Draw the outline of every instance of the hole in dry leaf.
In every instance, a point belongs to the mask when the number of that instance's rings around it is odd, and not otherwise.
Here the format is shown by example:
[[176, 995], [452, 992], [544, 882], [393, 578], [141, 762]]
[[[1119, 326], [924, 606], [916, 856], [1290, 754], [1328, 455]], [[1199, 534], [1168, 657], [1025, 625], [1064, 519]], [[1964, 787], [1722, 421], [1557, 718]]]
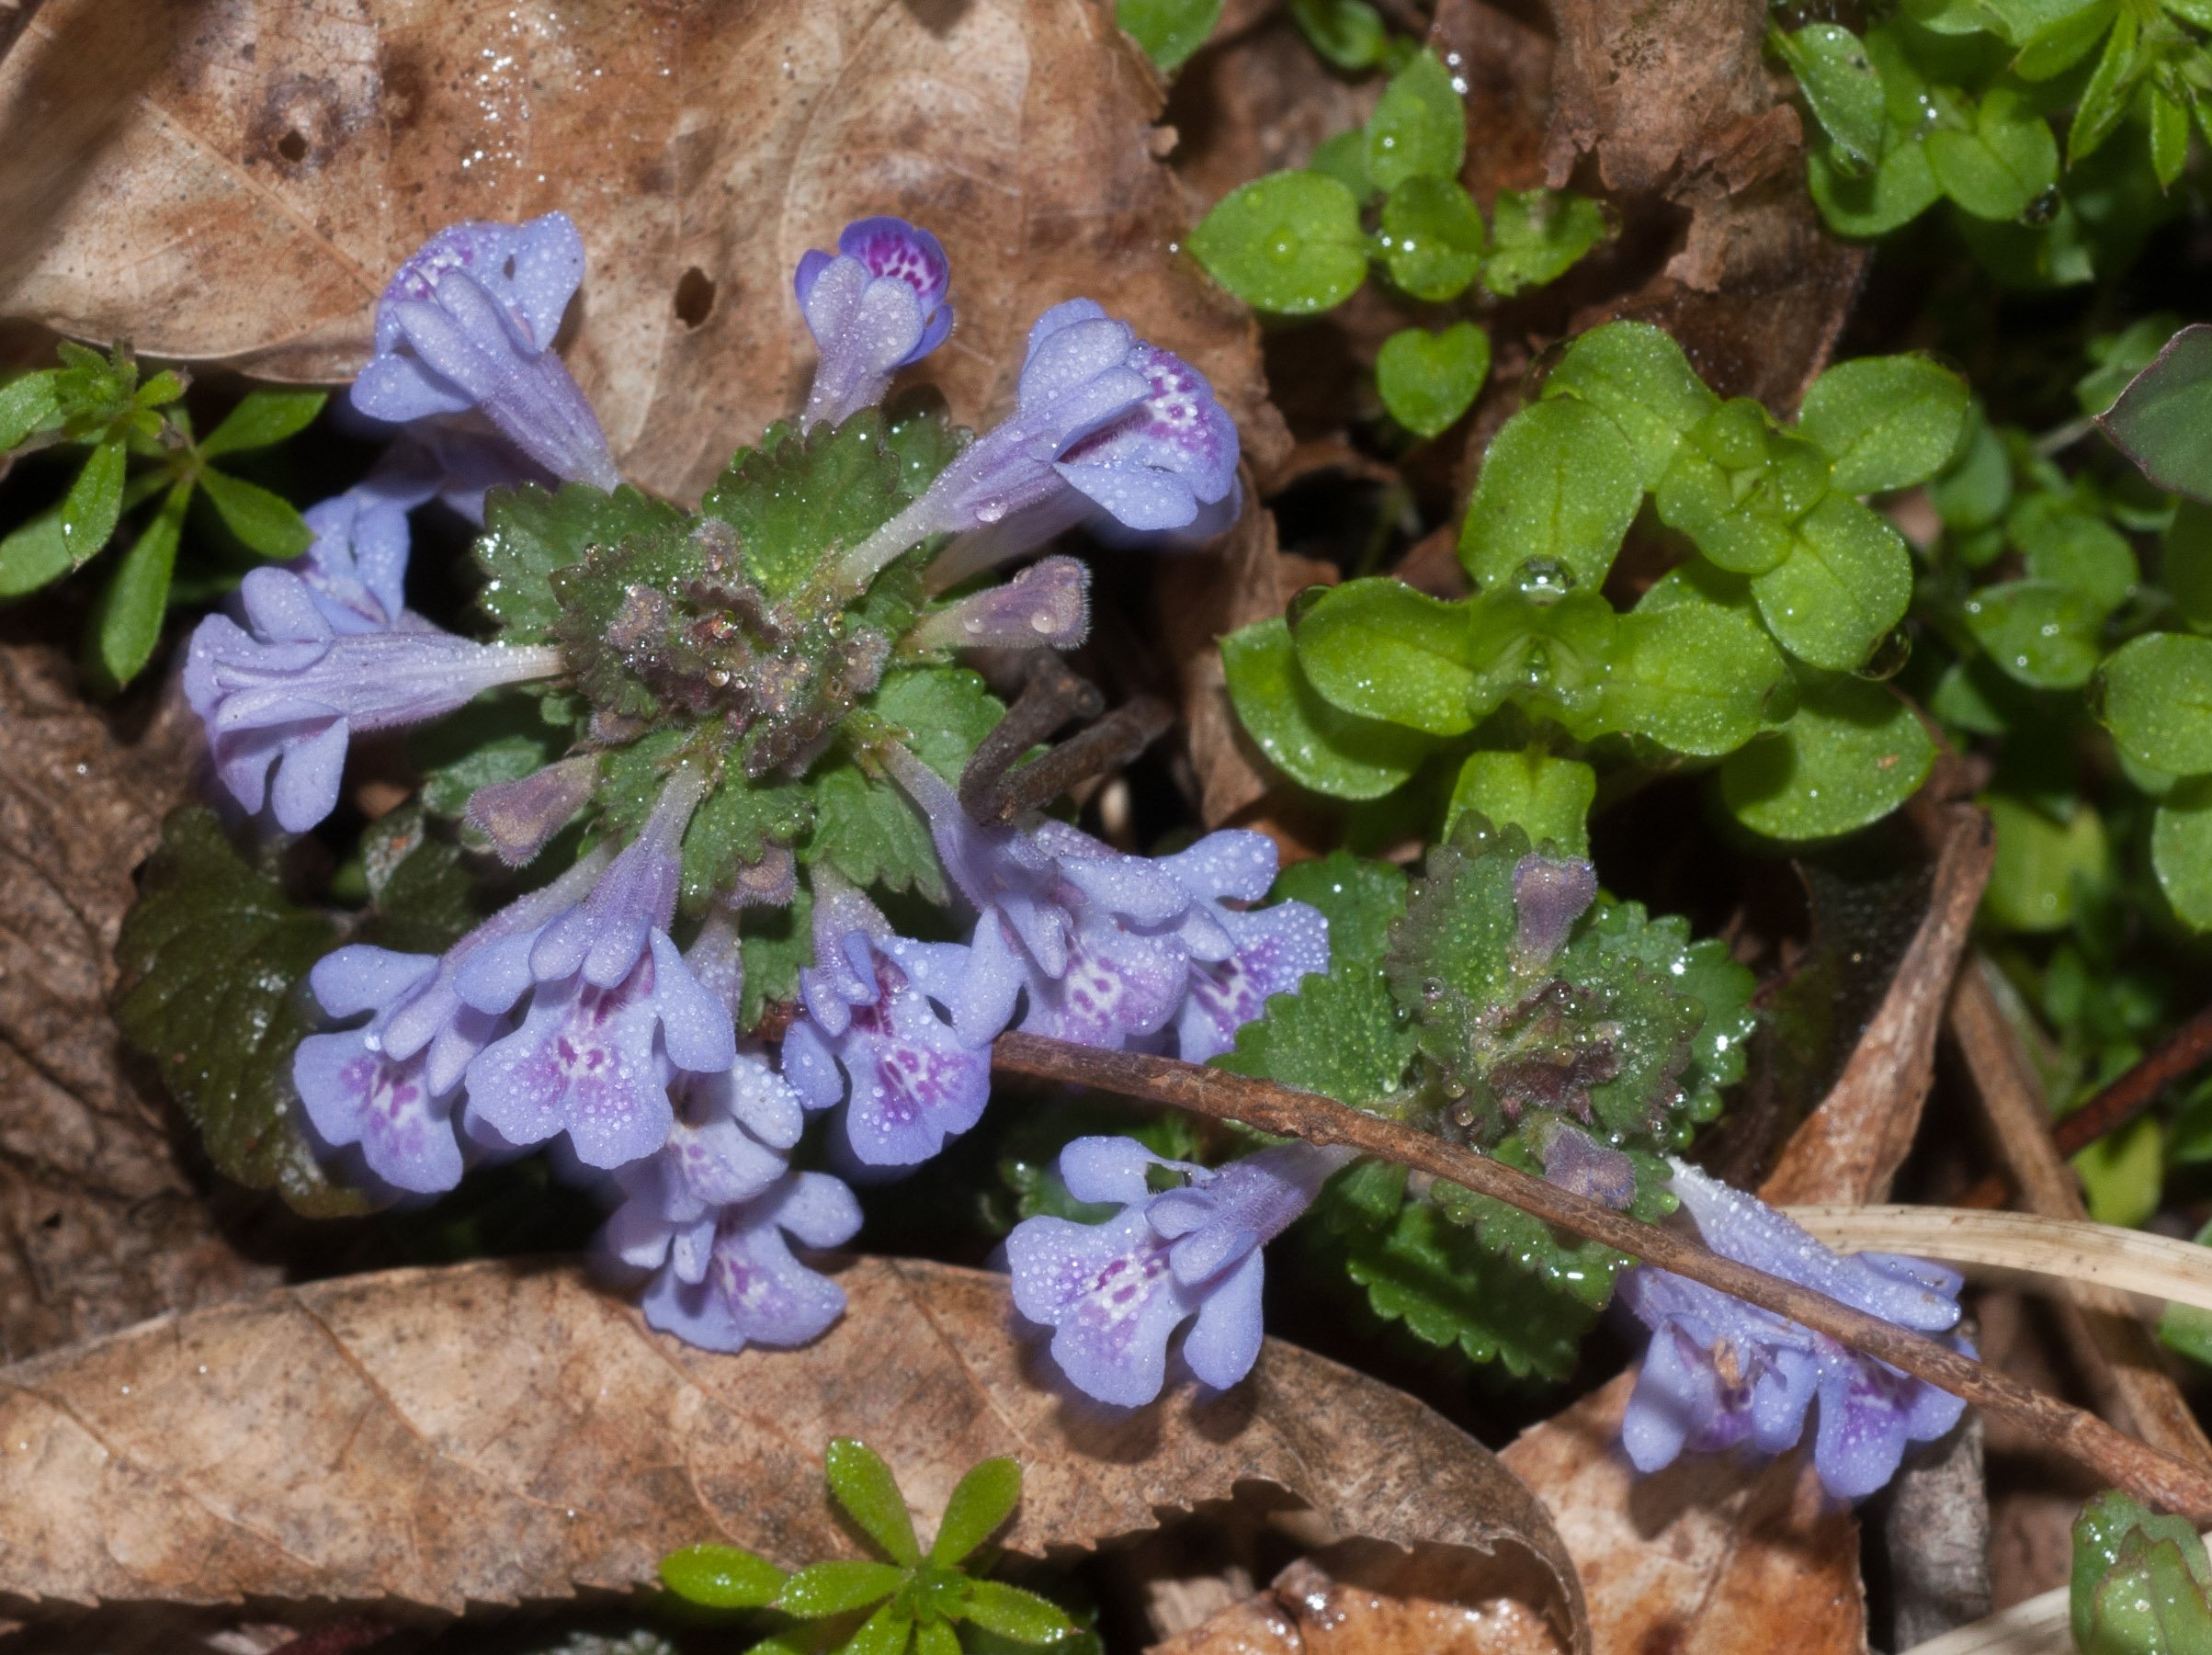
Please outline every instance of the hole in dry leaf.
[[305, 136], [296, 129], [287, 130], [278, 142], [276, 147], [278, 153], [284, 160], [296, 164], [305, 160], [309, 151], [309, 142]]
[[679, 278], [675, 290], [674, 306], [676, 316], [689, 328], [697, 328], [704, 323], [711, 312], [716, 295], [716, 285], [702, 269], [695, 266], [686, 269]]

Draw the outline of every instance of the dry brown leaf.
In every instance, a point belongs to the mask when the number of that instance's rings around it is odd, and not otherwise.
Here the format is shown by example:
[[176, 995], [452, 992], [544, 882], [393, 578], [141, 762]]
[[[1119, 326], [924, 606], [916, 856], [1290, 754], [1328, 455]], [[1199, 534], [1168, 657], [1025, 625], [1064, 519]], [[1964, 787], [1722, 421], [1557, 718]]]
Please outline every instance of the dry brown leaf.
[[1378, 1570], [1374, 1559], [1347, 1555], [1343, 1547], [1286, 1566], [1265, 1591], [1227, 1607], [1187, 1631], [1153, 1646], [1149, 1655], [1557, 1655], [1561, 1646], [1542, 1616], [1510, 1596], [1475, 1602], [1449, 1594], [1448, 1583], [1424, 1578], [1401, 1557]]
[[115, 981], [114, 937], [133, 895], [131, 871], [157, 842], [163, 813], [185, 788], [183, 747], [167, 730], [128, 746], [80, 698], [66, 658], [42, 645], [0, 643], [0, 1353], [11, 1360], [126, 1326], [166, 1310], [213, 1302], [276, 1280], [273, 1269], [249, 1264], [230, 1248], [181, 1169], [164, 1123], [160, 1089], [127, 1065], [106, 1008]]
[[1107, 1417], [1049, 1389], [1036, 1347], [1010, 1339], [1004, 1278], [939, 1264], [859, 1259], [838, 1271], [851, 1307], [832, 1332], [801, 1351], [717, 1355], [647, 1332], [636, 1311], [589, 1287], [573, 1265], [498, 1263], [347, 1277], [171, 1320], [7, 1368], [0, 1380], [0, 1596], [37, 1600], [393, 1599], [450, 1610], [649, 1581], [666, 1550], [721, 1537], [788, 1566], [853, 1549], [822, 1494], [820, 1455], [832, 1434], [856, 1434], [885, 1451], [926, 1526], [977, 1458], [1013, 1453], [1025, 1464], [1025, 1501], [1004, 1541], [1026, 1552], [1094, 1545], [1237, 1491], [1313, 1509], [1308, 1520], [1335, 1537], [1363, 1536], [1426, 1555], [1471, 1547], [1493, 1584], [1579, 1626], [1579, 1592], [1543, 1507], [1484, 1450], [1408, 1396], [1296, 1348], [1270, 1342], [1250, 1382], [1224, 1394], [1174, 1390], [1157, 1408]]
[[[1763, 67], [1767, 7], [1759, 0], [1669, 0], [1627, 7], [1605, 0], [1548, 0], [1560, 42], [1546, 157], [1551, 184], [1566, 184], [1585, 154], [1625, 223], [1623, 244], [1673, 237], [1665, 267], [1631, 291], [1583, 303], [1573, 322], [1577, 332], [1616, 316], [1651, 322], [1673, 334], [1702, 374], [1723, 396], [1752, 396], [1787, 413], [1825, 364], [1857, 292], [1866, 254], [1828, 235], [1806, 191], [1801, 122]], [[1687, 228], [1674, 231], [1686, 208]]]
[[1762, 62], [1766, 8], [1763, 0], [1660, 0], [1654, 4], [1622, 6], [1616, 0], [1549, 0], [1559, 50], [1547, 157], [1550, 184], [1564, 187], [1582, 153], [1595, 154], [1599, 177], [1608, 189], [1631, 194], [1656, 193], [1682, 171], [1702, 166], [1717, 152], [1717, 136], [1764, 116], [1774, 103]]
[[[1008, 404], [1028, 324], [1050, 302], [1091, 295], [1212, 377], [1264, 480], [1287, 440], [1265, 399], [1252, 318], [1171, 249], [1188, 226], [1180, 191], [1156, 156], [1160, 84], [1100, 0], [771, 0], [739, 7], [701, 0], [527, 0], [480, 8], [424, 0], [201, 0], [175, 52], [118, 129], [84, 155], [35, 250], [0, 280], [0, 312], [97, 339], [128, 334], [146, 355], [224, 361], [270, 378], [336, 380], [366, 358], [373, 302], [394, 265], [437, 227], [465, 217], [516, 219], [561, 208], [579, 221], [592, 263], [568, 356], [634, 482], [696, 496], [739, 445], [801, 398], [813, 353], [789, 292], [796, 259], [863, 214], [892, 212], [930, 225], [952, 254], [959, 328], [925, 371], [970, 423]], [[118, 57], [142, 31], [138, 9], [93, 0], [51, 0], [0, 71], [0, 131], [16, 153], [37, 151], [46, 109], [30, 96], [64, 63]]]

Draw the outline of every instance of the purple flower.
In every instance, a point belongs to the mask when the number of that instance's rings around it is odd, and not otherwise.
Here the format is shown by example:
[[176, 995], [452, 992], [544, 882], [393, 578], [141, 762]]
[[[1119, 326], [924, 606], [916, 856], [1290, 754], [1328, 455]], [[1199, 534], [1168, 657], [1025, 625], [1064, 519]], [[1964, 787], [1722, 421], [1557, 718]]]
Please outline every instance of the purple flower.
[[842, 1313], [846, 1301], [840, 1287], [795, 1260], [783, 1236], [787, 1233], [807, 1247], [834, 1247], [850, 1239], [862, 1222], [857, 1203], [845, 1185], [826, 1173], [788, 1173], [747, 1202], [720, 1212], [697, 1279], [686, 1279], [679, 1260], [698, 1255], [678, 1253], [653, 1277], [641, 1304], [648, 1324], [706, 1349], [733, 1353], [752, 1343], [788, 1347], [804, 1343], [827, 1329]]
[[530, 459], [556, 476], [612, 490], [620, 481], [596, 415], [550, 346], [585, 267], [582, 237], [568, 216], [556, 211], [519, 227], [470, 220], [443, 230], [401, 266], [378, 305], [373, 357], [354, 382], [352, 403], [371, 418], [401, 423], [480, 414]]
[[1136, 408], [1151, 391], [1151, 381], [1133, 361], [1140, 346], [1127, 324], [1108, 318], [1090, 300], [1074, 300], [1049, 311], [1032, 328], [1013, 415], [956, 457], [916, 501], [841, 558], [837, 572], [851, 587], [863, 588], [879, 569], [927, 537], [997, 523], [1072, 492], [1054, 465], [1074, 444]]
[[949, 650], [981, 647], [1013, 649], [1047, 647], [1072, 651], [1088, 636], [1090, 576], [1086, 566], [1076, 559], [1057, 555], [1040, 560], [1002, 584], [987, 587], [925, 618], [903, 640], [904, 647]]
[[422, 721], [460, 707], [486, 688], [555, 674], [564, 666], [558, 648], [485, 645], [420, 624], [390, 630], [342, 633], [335, 629], [316, 593], [298, 573], [266, 567], [248, 572], [240, 589], [250, 632], [221, 614], [204, 619], [192, 637], [183, 679], [187, 697], [207, 727], [218, 772], [228, 789], [248, 810], [258, 810], [267, 798], [280, 827], [304, 833], [334, 809], [351, 733]]
[[365, 945], [346, 945], [316, 962], [309, 984], [323, 1013], [338, 1019], [372, 1014], [363, 1026], [304, 1037], [294, 1055], [292, 1076], [314, 1134], [334, 1150], [357, 1146], [372, 1174], [396, 1189], [425, 1194], [453, 1187], [464, 1168], [453, 1115], [468, 1063], [506, 1026], [505, 1018], [463, 1004], [454, 986], [462, 964], [477, 949], [516, 933], [533, 930], [584, 893], [608, 858], [603, 851], [586, 858], [551, 885], [519, 900], [476, 928], [441, 957], [403, 954]]
[[928, 820], [940, 859], [953, 883], [980, 912], [966, 960], [941, 995], [958, 1028], [970, 1042], [987, 1043], [1008, 1025], [1025, 994], [1024, 1030], [1094, 1046], [1117, 1048], [1157, 1032], [1176, 1011], [1187, 982], [1187, 955], [1173, 932], [1190, 900], [1170, 873], [1141, 858], [1125, 856], [1066, 825], [1048, 822], [1031, 832], [973, 824], [948, 785], [909, 754], [888, 754], [886, 765]]
[[[1134, 409], [1070, 447], [1053, 468], [1064, 481], [1093, 501], [1112, 522], [1139, 532], [1192, 528], [1206, 509], [1230, 502], [1235, 493], [1239, 442], [1234, 425], [1214, 397], [1206, 377], [1171, 353], [1139, 340], [1127, 361], [1148, 380], [1149, 393]], [[1095, 304], [1077, 300], [1090, 313], [1104, 314]]]
[[947, 298], [950, 266], [936, 237], [897, 218], [877, 217], [850, 223], [840, 235], [838, 255], [811, 250], [801, 257], [795, 275], [795, 292], [820, 354], [816, 375], [801, 421], [803, 430], [823, 422], [834, 425], [882, 399], [892, 373], [929, 354], [947, 338], [954, 321]]
[[[1955, 1424], [1965, 1406], [1960, 1400], [1813, 1332], [1707, 1287], [1642, 1265], [1623, 1275], [1618, 1297], [1654, 1335], [1623, 1423], [1623, 1445], [1638, 1469], [1649, 1472], [1669, 1464], [1685, 1447], [1707, 1452], [1748, 1442], [1758, 1452], [1775, 1455], [1798, 1442], [1809, 1409], [1820, 1405], [1813, 1462], [1825, 1488], [1841, 1498], [1860, 1498], [1882, 1487], [1895, 1474], [1908, 1443], [1939, 1438]], [[1943, 1332], [1957, 1324], [1959, 1276], [1925, 1262], [1877, 1253], [1839, 1257], [1775, 1209], [1677, 1161], [1672, 1185], [1708, 1245], [1723, 1255], [1809, 1287], [1873, 1315], [1923, 1332]]]
[[375, 473], [353, 489], [308, 507], [301, 516], [316, 538], [306, 553], [289, 567], [305, 584], [316, 606], [335, 633], [346, 634], [388, 630], [401, 625], [405, 613], [403, 585], [411, 541], [407, 513], [431, 497], [435, 488], [398, 473]]
[[707, 784], [688, 767], [670, 778], [646, 823], [579, 901], [530, 933], [514, 935], [479, 951], [464, 965], [455, 985], [461, 1000], [482, 1011], [504, 1012], [527, 994], [521, 1027], [477, 1055], [467, 1069], [471, 1117], [512, 1146], [538, 1143], [564, 1132], [580, 1162], [609, 1169], [656, 1151], [675, 1120], [668, 1089], [678, 1070], [705, 1075], [727, 1071], [737, 1059], [729, 1006], [700, 982], [667, 935], [678, 889], [682, 835]]
[[1329, 969], [1328, 922], [1316, 908], [1292, 900], [1256, 912], [1227, 908], [1223, 899], [1251, 903], [1265, 897], [1275, 880], [1278, 856], [1272, 840], [1249, 830], [1221, 830], [1208, 835], [1185, 850], [1159, 861], [1191, 900], [1177, 935], [1191, 960], [1188, 989], [1174, 1019], [1176, 1056], [1197, 1063], [1233, 1048], [1238, 1028], [1262, 1015], [1271, 995], [1293, 992], [1305, 976]]
[[[1067, 446], [1051, 466], [1063, 488], [1033, 491], [1010, 511], [949, 526], [963, 532], [932, 561], [927, 576], [933, 589], [942, 590], [989, 566], [1015, 558], [1079, 523], [1102, 538], [1119, 544], [1163, 540], [1193, 544], [1222, 532], [1235, 521], [1242, 501], [1236, 473], [1240, 450], [1237, 432], [1203, 375], [1178, 357], [1143, 340], [1133, 340], [1122, 366], [1144, 377], [1147, 391], [1135, 404]], [[1106, 313], [1093, 301], [1077, 299], [1048, 311], [1031, 334], [1031, 351], [1063, 329], [1097, 326]]]
[[[1163, 1384], [1167, 1340], [1186, 1319], [1197, 1318], [1183, 1346], [1184, 1360], [1202, 1382], [1219, 1389], [1234, 1385], [1248, 1373], [1262, 1345], [1263, 1247], [1304, 1211], [1331, 1174], [1353, 1157], [1350, 1149], [1291, 1142], [1211, 1169], [1157, 1157], [1131, 1139], [1101, 1137], [1074, 1139], [1062, 1151], [1059, 1170], [1077, 1200], [1122, 1203], [1119, 1215], [1095, 1227], [1044, 1216], [1024, 1220], [1007, 1239], [1015, 1306], [1030, 1321], [1054, 1328], [1050, 1354], [1074, 1386], [1101, 1401], [1132, 1407], [1153, 1400]], [[1186, 1186], [1154, 1194], [1146, 1176], [1155, 1166], [1184, 1173]]]
[[858, 892], [825, 879], [818, 867], [814, 916], [815, 964], [800, 974], [805, 1014], [786, 1034], [782, 1052], [784, 1073], [811, 1108], [846, 1104], [838, 1122], [845, 1145], [858, 1162], [870, 1166], [910, 1166], [936, 1155], [947, 1139], [972, 1128], [986, 1105], [990, 1087], [988, 1037], [981, 1044], [965, 1040], [931, 1003], [961, 981], [970, 952], [959, 945], [920, 943], [893, 935], [882, 915]]
[[671, 1269], [682, 1283], [698, 1284], [706, 1275], [717, 1225], [724, 1212], [752, 1201], [787, 1172], [785, 1154], [800, 1136], [801, 1112], [799, 1098], [761, 1057], [743, 1052], [729, 1070], [715, 1075], [685, 1075], [680, 1083], [681, 1115], [658, 1152], [615, 1169], [613, 1182], [624, 1198], [609, 1220], [603, 1244], [624, 1264], [644, 1270]]

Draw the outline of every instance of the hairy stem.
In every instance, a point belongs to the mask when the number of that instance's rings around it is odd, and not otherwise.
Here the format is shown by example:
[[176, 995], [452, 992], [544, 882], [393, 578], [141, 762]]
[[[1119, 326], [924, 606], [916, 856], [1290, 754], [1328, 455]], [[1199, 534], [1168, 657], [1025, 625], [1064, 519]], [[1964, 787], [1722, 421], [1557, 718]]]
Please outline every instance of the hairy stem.
[[1535, 1215], [1559, 1228], [1725, 1292], [1837, 1340], [1965, 1400], [1994, 1417], [2018, 1424], [2141, 1500], [2202, 1523], [2212, 1519], [2212, 1474], [2139, 1443], [2100, 1420], [1993, 1370], [1931, 1339], [1714, 1253], [1692, 1239], [1634, 1219], [1468, 1149], [1320, 1096], [1262, 1080], [1146, 1054], [1102, 1050], [1009, 1032], [996, 1040], [993, 1065], [1000, 1071], [1097, 1088], [1324, 1144], [1341, 1144], [1431, 1173]]

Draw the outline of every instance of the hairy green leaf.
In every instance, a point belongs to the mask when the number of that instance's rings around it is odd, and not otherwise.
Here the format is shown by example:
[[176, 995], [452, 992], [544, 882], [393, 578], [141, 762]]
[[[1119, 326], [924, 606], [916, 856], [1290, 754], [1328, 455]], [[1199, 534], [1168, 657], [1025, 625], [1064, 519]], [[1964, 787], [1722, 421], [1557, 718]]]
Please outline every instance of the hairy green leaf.
[[1833, 462], [1832, 486], [1846, 493], [1865, 493], [1901, 488], [1934, 477], [1952, 456], [1964, 431], [1968, 407], [1968, 389], [1957, 375], [1921, 356], [1903, 355], [1854, 359], [1826, 370], [1807, 391], [1798, 416], [1798, 430], [1826, 451]]
[[1393, 283], [1410, 297], [1435, 302], [1455, 298], [1471, 284], [1482, 264], [1486, 231], [1475, 201], [1455, 179], [1418, 175], [1403, 179], [1389, 191], [1382, 207], [1380, 231], [1384, 262]]
[[664, 1586], [688, 1601], [717, 1609], [759, 1608], [773, 1603], [788, 1579], [783, 1570], [750, 1552], [725, 1545], [700, 1544], [669, 1554], [662, 1559], [658, 1572]]
[[2138, 761], [2178, 776], [2212, 772], [2212, 640], [2174, 633], [2153, 633], [2138, 638], [2116, 652], [2102, 667], [2100, 717], [2122, 747]]
[[247, 451], [273, 446], [306, 428], [323, 410], [328, 394], [319, 391], [283, 391], [258, 389], [249, 391], [198, 446], [202, 459], [214, 459], [232, 452]]
[[1378, 389], [1390, 415], [1418, 437], [1434, 437], [1457, 422], [1471, 405], [1490, 368], [1491, 350], [1487, 335], [1472, 323], [1459, 322], [1437, 333], [1409, 327], [1393, 334], [1380, 347], [1376, 365]]
[[1469, 704], [1475, 680], [1466, 606], [1426, 595], [1394, 579], [1378, 577], [1350, 582], [1322, 593], [1297, 619], [1291, 633], [1305, 676], [1331, 703], [1351, 713], [1443, 737], [1471, 729], [1475, 715]]
[[1593, 587], [1603, 583], [1644, 493], [1639, 459], [1616, 423], [1588, 402], [1563, 397], [1533, 403], [1508, 421], [1491, 444], [1461, 530], [1460, 561], [1480, 586], [1514, 585], [1529, 568], [1548, 582]]
[[1537, 189], [1528, 191], [1500, 190], [1493, 206], [1491, 250], [1480, 266], [1483, 284], [1500, 297], [1510, 297], [1526, 289], [1549, 284], [1566, 272], [1608, 234], [1608, 221], [1600, 204], [1571, 190]]
[[500, 627], [504, 642], [546, 642], [562, 610], [550, 579], [555, 572], [580, 563], [593, 546], [615, 546], [630, 538], [671, 529], [683, 519], [673, 507], [626, 486], [610, 494], [583, 483], [567, 483], [552, 493], [535, 485], [494, 490], [487, 495], [485, 530], [475, 542], [474, 556], [487, 578], [480, 602]]
[[1224, 288], [1257, 310], [1287, 314], [1310, 314], [1332, 309], [1354, 293], [1365, 279], [1368, 259], [1367, 243], [1359, 222], [1359, 201], [1342, 181], [1318, 173], [1289, 171], [1269, 175], [1239, 187], [1215, 205], [1189, 237], [1192, 252]]
[[1465, 154], [1466, 123], [1461, 98], [1450, 71], [1430, 51], [1416, 54], [1389, 83], [1367, 127], [1367, 172], [1387, 192], [1412, 177], [1457, 178]]
[[1545, 378], [1542, 393], [1546, 399], [1569, 395], [1588, 403], [1609, 416], [1626, 437], [1636, 457], [1643, 485], [1655, 488], [1672, 462], [1682, 437], [1719, 405], [1719, 399], [1705, 385], [1673, 336], [1649, 323], [1622, 321], [1607, 323], [1576, 338]]
[[195, 806], [173, 813], [116, 946], [126, 986], [117, 1003], [117, 1022], [129, 1042], [155, 1060], [173, 1094], [199, 1131], [217, 1168], [250, 1188], [276, 1188], [290, 1207], [314, 1216], [359, 1212], [368, 1203], [330, 1181], [304, 1138], [290, 1074], [293, 1049], [312, 1027], [297, 990], [311, 967], [339, 940], [328, 919], [290, 901], [273, 879], [247, 864], [233, 847], [214, 812]]
[[1500, 825], [1520, 827], [1537, 846], [1555, 845], [1561, 854], [1581, 856], [1588, 853], [1587, 819], [1594, 799], [1596, 778], [1592, 766], [1576, 760], [1554, 757], [1538, 746], [1518, 751], [1480, 751], [1469, 755], [1458, 775], [1447, 810], [1443, 835], [1448, 839], [1460, 816], [1472, 812]]
[[1885, 687], [1844, 674], [1800, 673], [1798, 712], [1779, 732], [1750, 743], [1726, 759], [1720, 770], [1721, 799], [1732, 816], [1756, 833], [1780, 840], [1805, 841], [1839, 835], [1879, 819], [1902, 803], [1923, 781], [1936, 756], [1934, 742], [1908, 706]]
[[1313, 687], [1301, 669], [1287, 622], [1278, 618], [1242, 629], [1220, 640], [1225, 676], [1238, 717], [1267, 759], [1301, 785], [1338, 799], [1377, 799], [1406, 782], [1426, 752], [1426, 740], [1412, 731], [1342, 711]]

